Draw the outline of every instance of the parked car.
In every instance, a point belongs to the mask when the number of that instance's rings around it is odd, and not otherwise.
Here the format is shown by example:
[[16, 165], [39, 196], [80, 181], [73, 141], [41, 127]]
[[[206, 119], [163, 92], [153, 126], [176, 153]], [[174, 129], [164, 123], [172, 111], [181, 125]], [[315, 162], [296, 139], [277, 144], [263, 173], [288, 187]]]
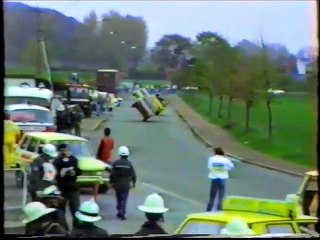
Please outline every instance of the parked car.
[[263, 199], [244, 197], [230, 196], [225, 199], [222, 211], [198, 213], [188, 215], [175, 232], [175, 234], [201, 234], [220, 235], [221, 230], [234, 218], [241, 217], [253, 231], [254, 235], [273, 234], [298, 234], [302, 233], [301, 227], [305, 227], [314, 231], [315, 226], [318, 221], [317, 217], [303, 215], [301, 206], [300, 205], [289, 200], [284, 201], [278, 200]]
[[20, 127], [21, 131], [26, 132], [34, 131], [41, 132], [52, 132], [56, 131], [56, 127], [54, 122], [54, 118], [51, 111], [47, 108], [36, 105], [25, 103], [27, 104], [15, 104], [6, 106], [5, 109], [10, 116], [10, 120], [16, 123]]
[[[78, 177], [78, 183], [81, 188], [93, 187], [97, 182], [100, 185], [99, 190], [103, 193], [107, 192], [109, 187], [109, 171], [111, 168], [111, 166], [95, 158], [91, 153], [88, 141], [84, 138], [78, 137], [73, 135], [58, 133], [28, 132], [24, 136], [20, 142], [18, 150], [20, 153], [17, 160], [17, 164], [27, 170], [31, 162], [39, 155], [40, 149], [44, 144], [52, 144], [57, 146], [63, 143], [67, 144], [69, 150], [72, 154], [78, 158], [79, 162], [79, 168], [83, 171], [82, 175]], [[18, 187], [22, 187], [23, 185], [22, 177], [21, 173], [17, 173], [16, 181]]]

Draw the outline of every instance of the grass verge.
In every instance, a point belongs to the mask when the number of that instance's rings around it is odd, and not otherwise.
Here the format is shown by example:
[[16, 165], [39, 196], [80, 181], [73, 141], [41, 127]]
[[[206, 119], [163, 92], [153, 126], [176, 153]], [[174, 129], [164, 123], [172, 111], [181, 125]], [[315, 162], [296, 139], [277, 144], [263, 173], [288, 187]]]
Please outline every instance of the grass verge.
[[223, 118], [217, 118], [218, 106], [218, 99], [214, 98], [212, 113], [209, 113], [209, 96], [199, 93], [194, 93], [190, 94], [185, 92], [179, 93], [183, 100], [196, 111], [202, 115], [209, 122], [218, 125], [232, 133], [236, 140], [249, 147], [267, 154], [274, 157], [290, 161], [301, 165], [310, 166], [316, 166], [316, 150], [317, 128], [317, 114], [314, 102], [308, 95], [283, 96], [278, 102], [272, 105], [273, 121], [273, 134], [272, 138], [268, 138], [267, 133], [267, 119], [268, 121], [267, 109], [263, 102], [256, 104], [251, 111], [251, 118], [250, 120], [251, 130], [247, 132], [244, 130], [245, 120], [245, 107], [244, 103], [238, 100], [234, 100], [232, 107], [232, 116], [231, 127], [228, 122], [227, 117], [227, 99], [223, 103]]

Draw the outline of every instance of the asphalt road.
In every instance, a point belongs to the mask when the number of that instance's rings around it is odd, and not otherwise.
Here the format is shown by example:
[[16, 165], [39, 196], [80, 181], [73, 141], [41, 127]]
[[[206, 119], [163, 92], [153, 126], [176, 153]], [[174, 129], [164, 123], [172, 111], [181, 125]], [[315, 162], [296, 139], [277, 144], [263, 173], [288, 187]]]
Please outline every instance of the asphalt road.
[[[209, 182], [207, 175], [207, 159], [210, 155], [210, 150], [204, 147], [192, 134], [186, 125], [179, 118], [169, 106], [161, 116], [155, 116], [147, 122], [142, 122], [141, 117], [137, 110], [131, 107], [131, 100], [123, 103], [121, 107], [115, 109], [111, 120], [95, 132], [87, 132], [83, 134], [90, 140], [94, 154], [103, 132], [103, 128], [107, 126], [112, 129], [112, 135], [115, 139], [116, 145], [113, 158], [117, 158], [116, 151], [120, 145], [127, 145], [131, 152], [130, 159], [135, 166], [139, 182], [128, 198], [127, 221], [121, 221], [116, 218], [114, 193], [111, 189], [107, 194], [100, 195], [98, 201], [103, 219], [97, 224], [114, 234], [134, 233], [144, 221], [144, 215], [136, 209], [137, 205], [142, 204], [147, 195], [155, 192], [159, 193], [164, 197], [165, 203], [170, 210], [165, 216], [165, 229], [171, 233], [185, 217], [188, 213], [197, 212], [205, 210], [208, 196]], [[266, 198], [282, 199], [289, 193], [296, 192], [301, 182], [300, 178], [253, 166], [242, 163], [237, 166], [228, 183], [227, 190], [227, 195], [239, 195]], [[15, 187], [6, 187], [7, 195], [13, 196], [12, 192], [16, 192]], [[82, 195], [82, 200], [91, 198], [91, 191]]]

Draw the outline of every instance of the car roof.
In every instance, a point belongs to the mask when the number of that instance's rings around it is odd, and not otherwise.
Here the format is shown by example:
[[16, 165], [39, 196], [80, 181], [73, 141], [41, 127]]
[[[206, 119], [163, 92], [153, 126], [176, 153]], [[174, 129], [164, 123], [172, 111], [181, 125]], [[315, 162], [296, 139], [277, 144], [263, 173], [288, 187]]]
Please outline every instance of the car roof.
[[12, 86], [5, 88], [4, 95], [6, 97], [34, 97], [47, 99], [53, 97], [53, 92], [50, 90], [45, 88], [27, 87], [15, 86]]
[[46, 108], [38, 105], [31, 104], [27, 104], [23, 103], [24, 104], [13, 104], [6, 106], [5, 110], [12, 111], [24, 109], [34, 109], [46, 111], [48, 111], [50, 110]]
[[313, 177], [318, 177], [318, 173], [319, 175], [318, 171], [314, 170], [315, 171], [310, 171], [306, 172], [306, 175]]
[[38, 138], [43, 139], [50, 141], [58, 141], [62, 140], [69, 141], [88, 141], [87, 139], [72, 135], [68, 134], [53, 132], [29, 132], [25, 133], [26, 136], [30, 136]]
[[[191, 214], [188, 215], [188, 219], [191, 220], [204, 220], [211, 221], [215, 220], [216, 221], [227, 222], [231, 219], [237, 217], [239, 217], [248, 223], [248, 224], [253, 223], [259, 222], [284, 221], [291, 221], [291, 218], [287, 217], [278, 216], [269, 214], [264, 214], [252, 212], [238, 211], [219, 211], [217, 212], [207, 212]], [[302, 215], [295, 218], [295, 220], [317, 220], [317, 218], [309, 216]]]

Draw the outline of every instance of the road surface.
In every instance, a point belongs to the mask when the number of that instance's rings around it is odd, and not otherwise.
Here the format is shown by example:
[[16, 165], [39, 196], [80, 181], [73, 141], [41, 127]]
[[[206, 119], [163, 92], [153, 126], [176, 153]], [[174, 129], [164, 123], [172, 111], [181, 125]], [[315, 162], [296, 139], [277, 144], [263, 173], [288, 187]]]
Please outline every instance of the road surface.
[[[194, 137], [186, 125], [179, 118], [169, 106], [162, 116], [155, 116], [147, 122], [142, 122], [141, 117], [137, 110], [131, 107], [132, 100], [124, 101], [121, 107], [115, 109], [111, 120], [95, 132], [88, 132], [84, 133], [90, 141], [95, 154], [96, 149], [103, 132], [103, 128], [107, 126], [112, 129], [112, 135], [116, 141], [116, 147], [114, 153], [116, 159], [116, 150], [121, 145], [127, 145], [131, 152], [130, 159], [135, 166], [139, 182], [129, 197], [127, 221], [117, 220], [116, 215], [114, 193], [111, 189], [107, 194], [99, 196], [98, 201], [103, 219], [97, 224], [114, 234], [134, 233], [144, 221], [144, 215], [136, 209], [137, 205], [142, 204], [146, 196], [151, 193], [158, 192], [164, 197], [165, 203], [170, 210], [165, 216], [165, 229], [171, 234], [188, 213], [204, 211], [208, 198], [209, 182], [207, 176], [207, 159], [212, 153]], [[267, 198], [283, 199], [286, 194], [296, 192], [301, 182], [300, 178], [291, 176], [254, 166], [241, 163], [234, 172], [234, 177], [229, 180], [227, 187], [227, 194]], [[90, 198], [91, 192], [82, 195], [82, 200]]]

